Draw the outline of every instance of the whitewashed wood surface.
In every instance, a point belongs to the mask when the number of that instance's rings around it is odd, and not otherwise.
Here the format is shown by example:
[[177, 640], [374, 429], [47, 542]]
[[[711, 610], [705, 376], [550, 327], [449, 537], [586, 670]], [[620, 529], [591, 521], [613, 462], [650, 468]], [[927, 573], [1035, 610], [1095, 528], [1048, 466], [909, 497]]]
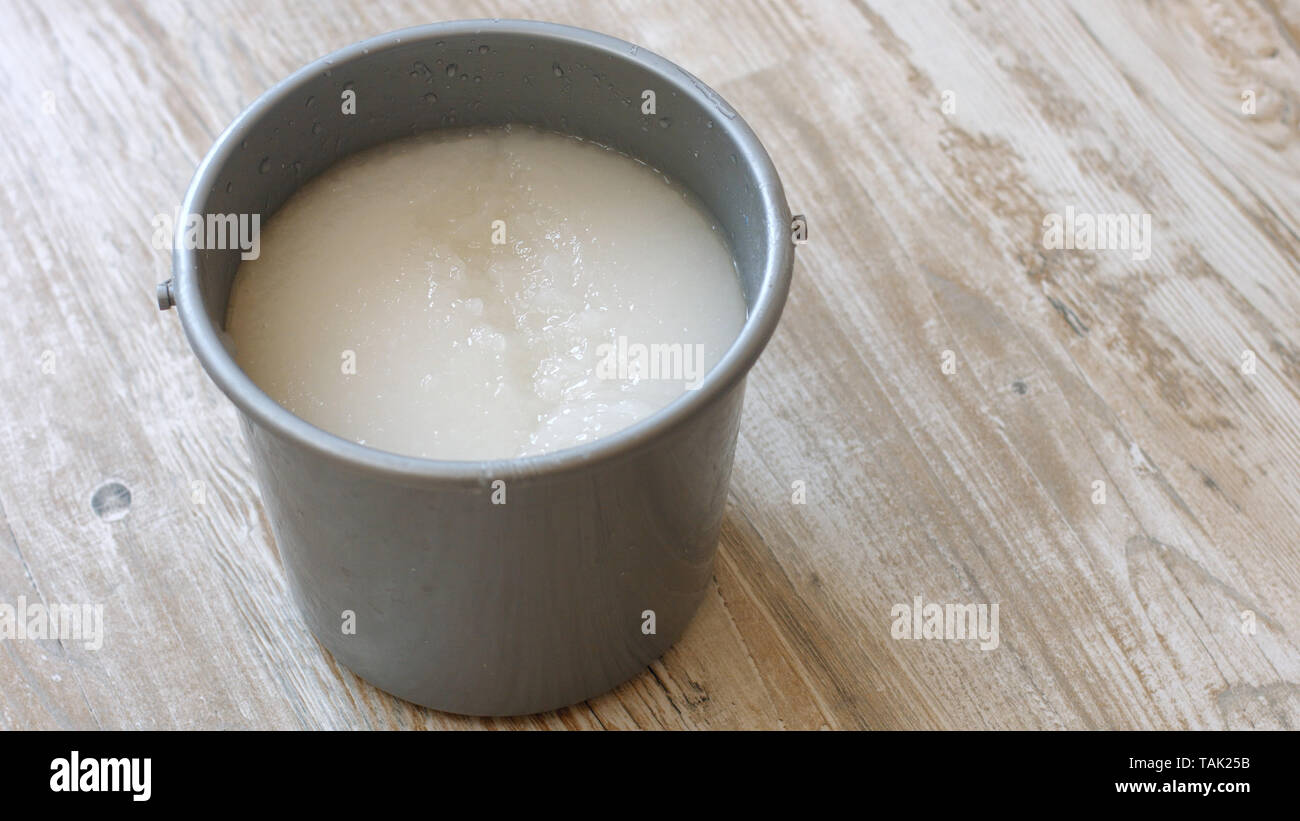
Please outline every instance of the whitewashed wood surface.
[[[1275, 0], [936, 1], [355, 3], [222, 0], [192, 4], [16, 0], [0, 6], [0, 509], [0, 601], [102, 604], [105, 643], [0, 639], [0, 728], [1300, 728], [1300, 4]], [[713, 591], [684, 639], [648, 671], [611, 693], [553, 714], [487, 721], [435, 713], [389, 697], [339, 667], [311, 638], [293, 609], [232, 407], [201, 371], [173, 313], [158, 313], [152, 288], [169, 273], [167, 253], [151, 247], [153, 215], [172, 211], [210, 142], [255, 96], [300, 65], [348, 43], [392, 29], [440, 19], [495, 16], [545, 19], [586, 26], [636, 42], [679, 63], [727, 96], [771, 150], [793, 205], [811, 224], [782, 326], [751, 377]], [[891, 608], [920, 596], [927, 602], [999, 604], [999, 646], [893, 638]], [[1044, 217], [1066, 212], [1151, 214], [1151, 254], [1044, 248]], [[130, 504], [105, 492], [97, 515], [91, 497], [113, 481], [130, 491]]]

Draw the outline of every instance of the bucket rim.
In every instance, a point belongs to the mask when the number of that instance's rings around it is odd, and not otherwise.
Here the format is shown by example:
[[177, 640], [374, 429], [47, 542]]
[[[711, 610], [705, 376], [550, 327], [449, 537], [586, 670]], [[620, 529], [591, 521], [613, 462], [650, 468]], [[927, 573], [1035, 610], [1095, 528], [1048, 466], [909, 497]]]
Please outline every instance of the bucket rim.
[[561, 474], [623, 459], [650, 447], [707, 408], [746, 377], [775, 330], [786, 301], [792, 276], [794, 245], [790, 237], [790, 213], [774, 163], [750, 127], [719, 94], [676, 64], [646, 49], [614, 37], [578, 27], [531, 20], [479, 19], [431, 23], [392, 31], [344, 47], [307, 64], [268, 89], [242, 111], [213, 144], [197, 168], [184, 196], [181, 214], [206, 213], [204, 206], [227, 162], [266, 112], [326, 71], [338, 71], [342, 65], [412, 43], [466, 35], [512, 35], [590, 49], [639, 65], [675, 92], [720, 113], [715, 123], [736, 148], [737, 160], [749, 171], [761, 204], [764, 257], [758, 291], [739, 334], [724, 355], [694, 388], [628, 427], [586, 443], [529, 456], [478, 460], [442, 460], [396, 453], [357, 443], [311, 424], [272, 399], [236, 364], [205, 309], [198, 279], [198, 251], [175, 242], [173, 254], [173, 299], [189, 343], [207, 374], [245, 416], [257, 426], [328, 461], [400, 482], [438, 482], [485, 484], [494, 480], [521, 480]]

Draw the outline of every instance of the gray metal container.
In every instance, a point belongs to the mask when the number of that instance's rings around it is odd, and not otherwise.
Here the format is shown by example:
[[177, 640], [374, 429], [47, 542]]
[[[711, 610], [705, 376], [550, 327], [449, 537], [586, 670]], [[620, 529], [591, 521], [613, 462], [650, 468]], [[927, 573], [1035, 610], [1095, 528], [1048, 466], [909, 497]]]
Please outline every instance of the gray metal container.
[[[637, 674], [681, 635], [708, 588], [728, 487], [746, 376], [778, 323], [792, 272], [791, 218], [775, 168], [752, 131], [716, 93], [675, 65], [632, 44], [581, 29], [537, 22], [480, 20], [440, 23], [390, 33], [343, 49], [296, 72], [261, 96], [222, 134], [198, 168], [185, 197], [182, 214], [261, 214], [264, 222], [301, 184], [343, 157], [387, 140], [442, 127], [526, 123], [596, 141], [643, 160], [690, 186], [714, 214], [732, 245], [750, 314], [737, 341], [697, 389], [628, 429], [584, 446], [528, 458], [477, 462], [435, 461], [379, 451], [324, 432], [277, 405], [239, 369], [219, 338], [240, 250], [186, 250], [178, 233], [171, 280], [159, 287], [160, 306], [176, 305], [191, 347], [210, 376], [237, 407], [291, 590], [316, 638], [343, 664], [388, 693], [441, 710], [476, 715], [522, 714], [558, 708], [598, 694]], [[356, 92], [356, 115], [341, 113], [344, 91]], [[656, 92], [656, 113], [641, 114], [644, 90]], [[505, 504], [493, 504], [493, 490], [505, 488]], [[348, 611], [355, 615], [355, 634], [345, 630]]]

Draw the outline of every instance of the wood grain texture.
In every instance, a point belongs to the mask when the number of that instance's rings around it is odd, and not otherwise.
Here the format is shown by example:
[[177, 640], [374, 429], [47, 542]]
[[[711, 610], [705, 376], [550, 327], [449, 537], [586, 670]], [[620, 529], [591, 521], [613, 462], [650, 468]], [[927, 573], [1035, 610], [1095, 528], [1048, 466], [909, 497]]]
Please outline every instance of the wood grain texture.
[[[0, 420], [0, 599], [104, 605], [105, 643], [0, 640], [0, 728], [1294, 728], [1300, 717], [1300, 4], [1265, 0], [1023, 2], [942, 1], [357, 3], [232, 0], [91, 4], [22, 0], [0, 8], [0, 101], [7, 116], [0, 148]], [[431, 20], [491, 16], [547, 19], [601, 30], [667, 55], [719, 90], [749, 121], [774, 156], [793, 208], [811, 221], [783, 324], [751, 377], [712, 593], [683, 640], [641, 676], [598, 699], [551, 714], [489, 721], [443, 715], [391, 698], [342, 669], [310, 637], [292, 606], [232, 407], [201, 371], [174, 316], [153, 307], [153, 285], [168, 276], [169, 258], [151, 246], [152, 216], [175, 209], [192, 171], [217, 134], [260, 92], [305, 62], [364, 37]], [[891, 608], [918, 595], [928, 602], [1000, 604], [1000, 646], [893, 639]], [[1151, 254], [1044, 248], [1043, 219], [1065, 211], [1151, 214]], [[92, 510], [92, 494], [111, 480], [130, 489], [127, 515], [110, 522]], [[805, 482], [806, 504], [793, 504], [793, 482]]]

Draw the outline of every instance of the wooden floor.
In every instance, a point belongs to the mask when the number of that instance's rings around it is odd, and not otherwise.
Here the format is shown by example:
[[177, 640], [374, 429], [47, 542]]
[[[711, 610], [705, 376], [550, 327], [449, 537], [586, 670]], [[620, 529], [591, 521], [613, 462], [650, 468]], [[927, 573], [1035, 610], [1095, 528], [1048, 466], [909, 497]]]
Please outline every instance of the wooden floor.
[[[92, 4], [19, 0], [0, 8], [0, 226], [0, 507], [0, 602], [102, 603], [104, 644], [0, 639], [0, 728], [1299, 728], [1300, 712], [1300, 4], [1265, 0], [1005, 2], [1001, 0], [780, 2], [335, 3], [234, 0]], [[437, 713], [391, 698], [342, 669], [310, 637], [292, 606], [232, 407], [196, 364], [175, 315], [155, 309], [153, 287], [168, 275], [168, 254], [151, 246], [153, 215], [175, 209], [195, 166], [220, 131], [259, 93], [300, 65], [358, 39], [424, 21], [488, 16], [544, 18], [606, 31], [671, 58], [719, 90], [748, 120], [774, 156], [793, 208], [810, 218], [783, 324], [751, 377], [712, 593], [684, 639], [648, 671], [611, 693], [551, 715], [484, 721]], [[999, 605], [998, 643], [895, 638], [896, 608], [922, 603]], [[1054, 248], [1045, 224], [1065, 214], [1150, 215], [1149, 250]]]

